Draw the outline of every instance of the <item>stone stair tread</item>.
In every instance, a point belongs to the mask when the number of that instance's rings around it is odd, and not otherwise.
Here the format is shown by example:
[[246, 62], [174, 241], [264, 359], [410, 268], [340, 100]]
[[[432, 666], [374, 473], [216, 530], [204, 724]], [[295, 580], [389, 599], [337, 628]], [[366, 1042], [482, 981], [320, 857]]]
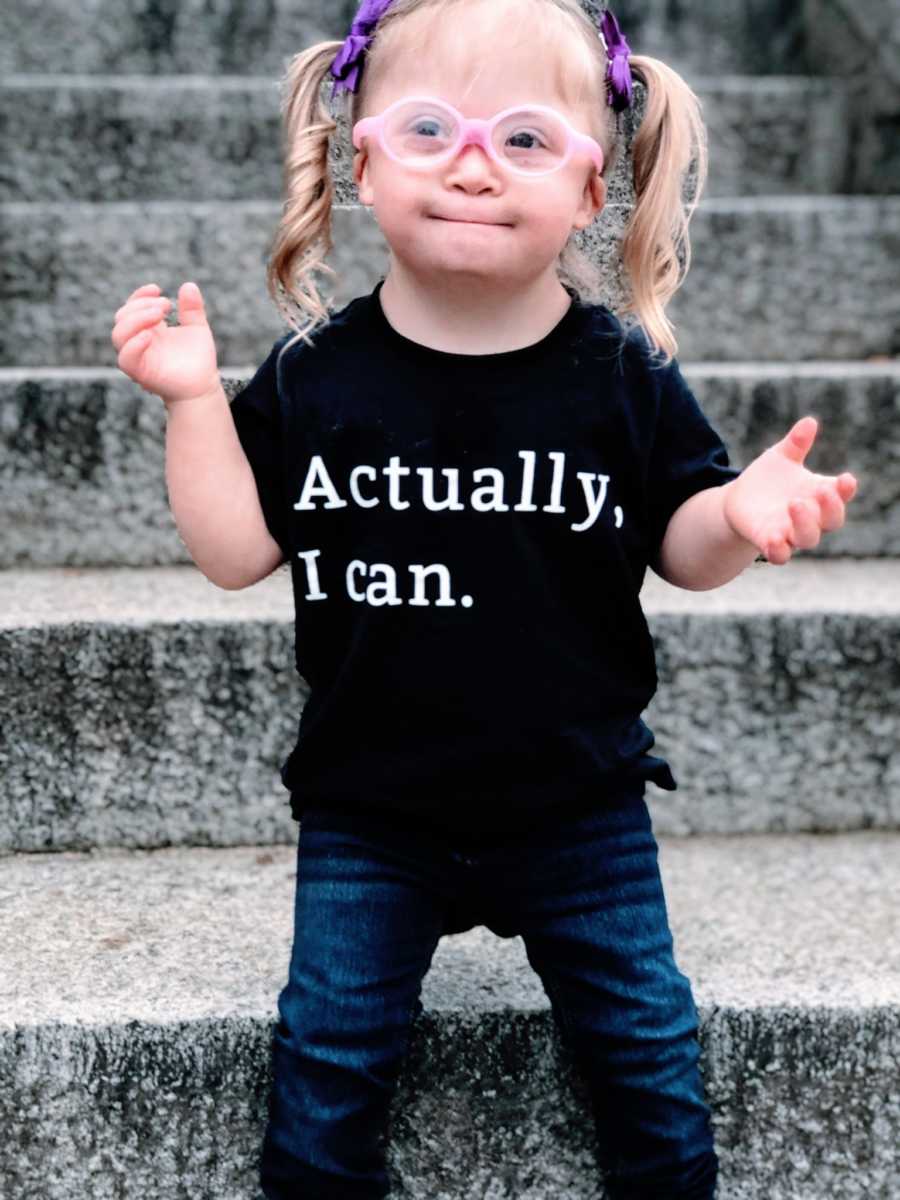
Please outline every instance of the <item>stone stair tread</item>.
[[[290, 574], [286, 563], [251, 588], [228, 592], [211, 583], [196, 566], [177, 566], [92, 568], [78, 567], [11, 568], [0, 572], [0, 630], [66, 625], [79, 622], [146, 625], [200, 621], [288, 621], [294, 619]], [[648, 569], [641, 595], [646, 614], [673, 612], [706, 615], [734, 612], [787, 613], [817, 612], [898, 614], [900, 610], [900, 559], [829, 559], [803, 558], [802, 554], [781, 567], [762, 562], [751, 563], [742, 574], [721, 587], [698, 592], [672, 586]]]
[[173, 566], [85, 568], [81, 567], [17, 568], [0, 571], [0, 629], [68, 625], [74, 622], [106, 622], [119, 625], [178, 624], [187, 621], [283, 621], [293, 618], [291, 580], [286, 564], [252, 587], [238, 591], [227, 591], [212, 583], [197, 567], [190, 564]]
[[[56, 1024], [101, 1026], [135, 1020], [154, 1023], [275, 1014], [275, 999], [286, 978], [291, 941], [296, 847], [278, 845], [19, 854], [3, 859], [0, 877], [0, 934], [5, 966], [0, 982], [0, 1030]], [[785, 834], [657, 837], [678, 966], [692, 981], [698, 1007], [799, 1010], [900, 1007], [900, 832], [863, 831], [849, 834]], [[501, 938], [481, 924], [442, 938], [423, 986], [423, 1005], [438, 1011], [546, 1008], [541, 982], [528, 965], [522, 938]]]

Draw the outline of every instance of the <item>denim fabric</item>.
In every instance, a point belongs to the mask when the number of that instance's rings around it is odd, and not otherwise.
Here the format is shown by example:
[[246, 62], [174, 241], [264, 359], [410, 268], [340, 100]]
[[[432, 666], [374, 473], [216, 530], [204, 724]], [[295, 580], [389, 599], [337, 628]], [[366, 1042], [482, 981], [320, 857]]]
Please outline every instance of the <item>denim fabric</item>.
[[390, 1194], [385, 1155], [389, 1106], [416, 1016], [422, 1011], [419, 990], [441, 936], [483, 924], [501, 937], [522, 936], [529, 962], [541, 978], [564, 1041], [588, 1084], [597, 1139], [598, 1175], [613, 1200], [709, 1200], [714, 1196], [718, 1164], [699, 1067], [698, 1019], [689, 981], [676, 965], [649, 812], [641, 783], [628, 794], [539, 833], [471, 839], [397, 825], [376, 816], [307, 809], [298, 840], [294, 939], [287, 983], [280, 993], [272, 1046], [272, 1087], [260, 1168], [261, 1187], [268, 1200], [373, 1200]]

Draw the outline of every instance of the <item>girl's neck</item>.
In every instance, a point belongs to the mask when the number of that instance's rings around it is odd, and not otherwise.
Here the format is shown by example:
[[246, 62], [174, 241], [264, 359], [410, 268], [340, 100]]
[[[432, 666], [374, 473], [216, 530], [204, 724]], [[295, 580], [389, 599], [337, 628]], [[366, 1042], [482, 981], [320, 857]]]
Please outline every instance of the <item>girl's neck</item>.
[[472, 355], [499, 353], [522, 348], [538, 342], [554, 328], [569, 309], [572, 299], [560, 282], [554, 270], [535, 279], [514, 291], [508, 282], [493, 289], [481, 278], [457, 279], [450, 288], [445, 281], [430, 281], [411, 275], [393, 261], [380, 292], [383, 311], [390, 325], [399, 333], [417, 343], [446, 352]]

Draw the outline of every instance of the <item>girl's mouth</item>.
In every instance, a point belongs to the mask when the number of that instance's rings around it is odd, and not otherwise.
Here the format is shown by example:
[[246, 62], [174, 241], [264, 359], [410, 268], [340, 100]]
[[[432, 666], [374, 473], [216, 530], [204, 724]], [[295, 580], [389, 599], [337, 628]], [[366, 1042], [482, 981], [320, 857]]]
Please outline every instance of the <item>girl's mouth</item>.
[[446, 221], [453, 223], [461, 223], [479, 225], [490, 227], [509, 227], [507, 223], [492, 222], [488, 222], [458, 218], [435, 216], [435, 219]]

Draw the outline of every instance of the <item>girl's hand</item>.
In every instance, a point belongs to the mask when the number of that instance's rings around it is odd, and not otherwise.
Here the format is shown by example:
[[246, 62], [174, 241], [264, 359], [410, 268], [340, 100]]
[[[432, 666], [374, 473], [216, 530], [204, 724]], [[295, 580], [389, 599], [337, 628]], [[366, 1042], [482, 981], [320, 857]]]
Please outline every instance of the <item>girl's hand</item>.
[[202, 294], [195, 283], [183, 283], [178, 291], [178, 325], [166, 325], [165, 318], [172, 303], [160, 294], [158, 284], [147, 284], [137, 289], [117, 312], [111, 340], [117, 350], [119, 368], [147, 391], [160, 396], [168, 403], [212, 394], [220, 385], [215, 344], [207, 319]]
[[857, 492], [857, 479], [848, 472], [835, 476], [816, 475], [802, 465], [816, 437], [818, 422], [813, 416], [805, 416], [798, 421], [784, 438], [761, 454], [726, 487], [723, 508], [725, 518], [736, 533], [756, 545], [769, 562], [783, 566], [797, 549], [809, 549], [818, 545], [822, 532], [840, 528], [845, 522], [845, 505]]

